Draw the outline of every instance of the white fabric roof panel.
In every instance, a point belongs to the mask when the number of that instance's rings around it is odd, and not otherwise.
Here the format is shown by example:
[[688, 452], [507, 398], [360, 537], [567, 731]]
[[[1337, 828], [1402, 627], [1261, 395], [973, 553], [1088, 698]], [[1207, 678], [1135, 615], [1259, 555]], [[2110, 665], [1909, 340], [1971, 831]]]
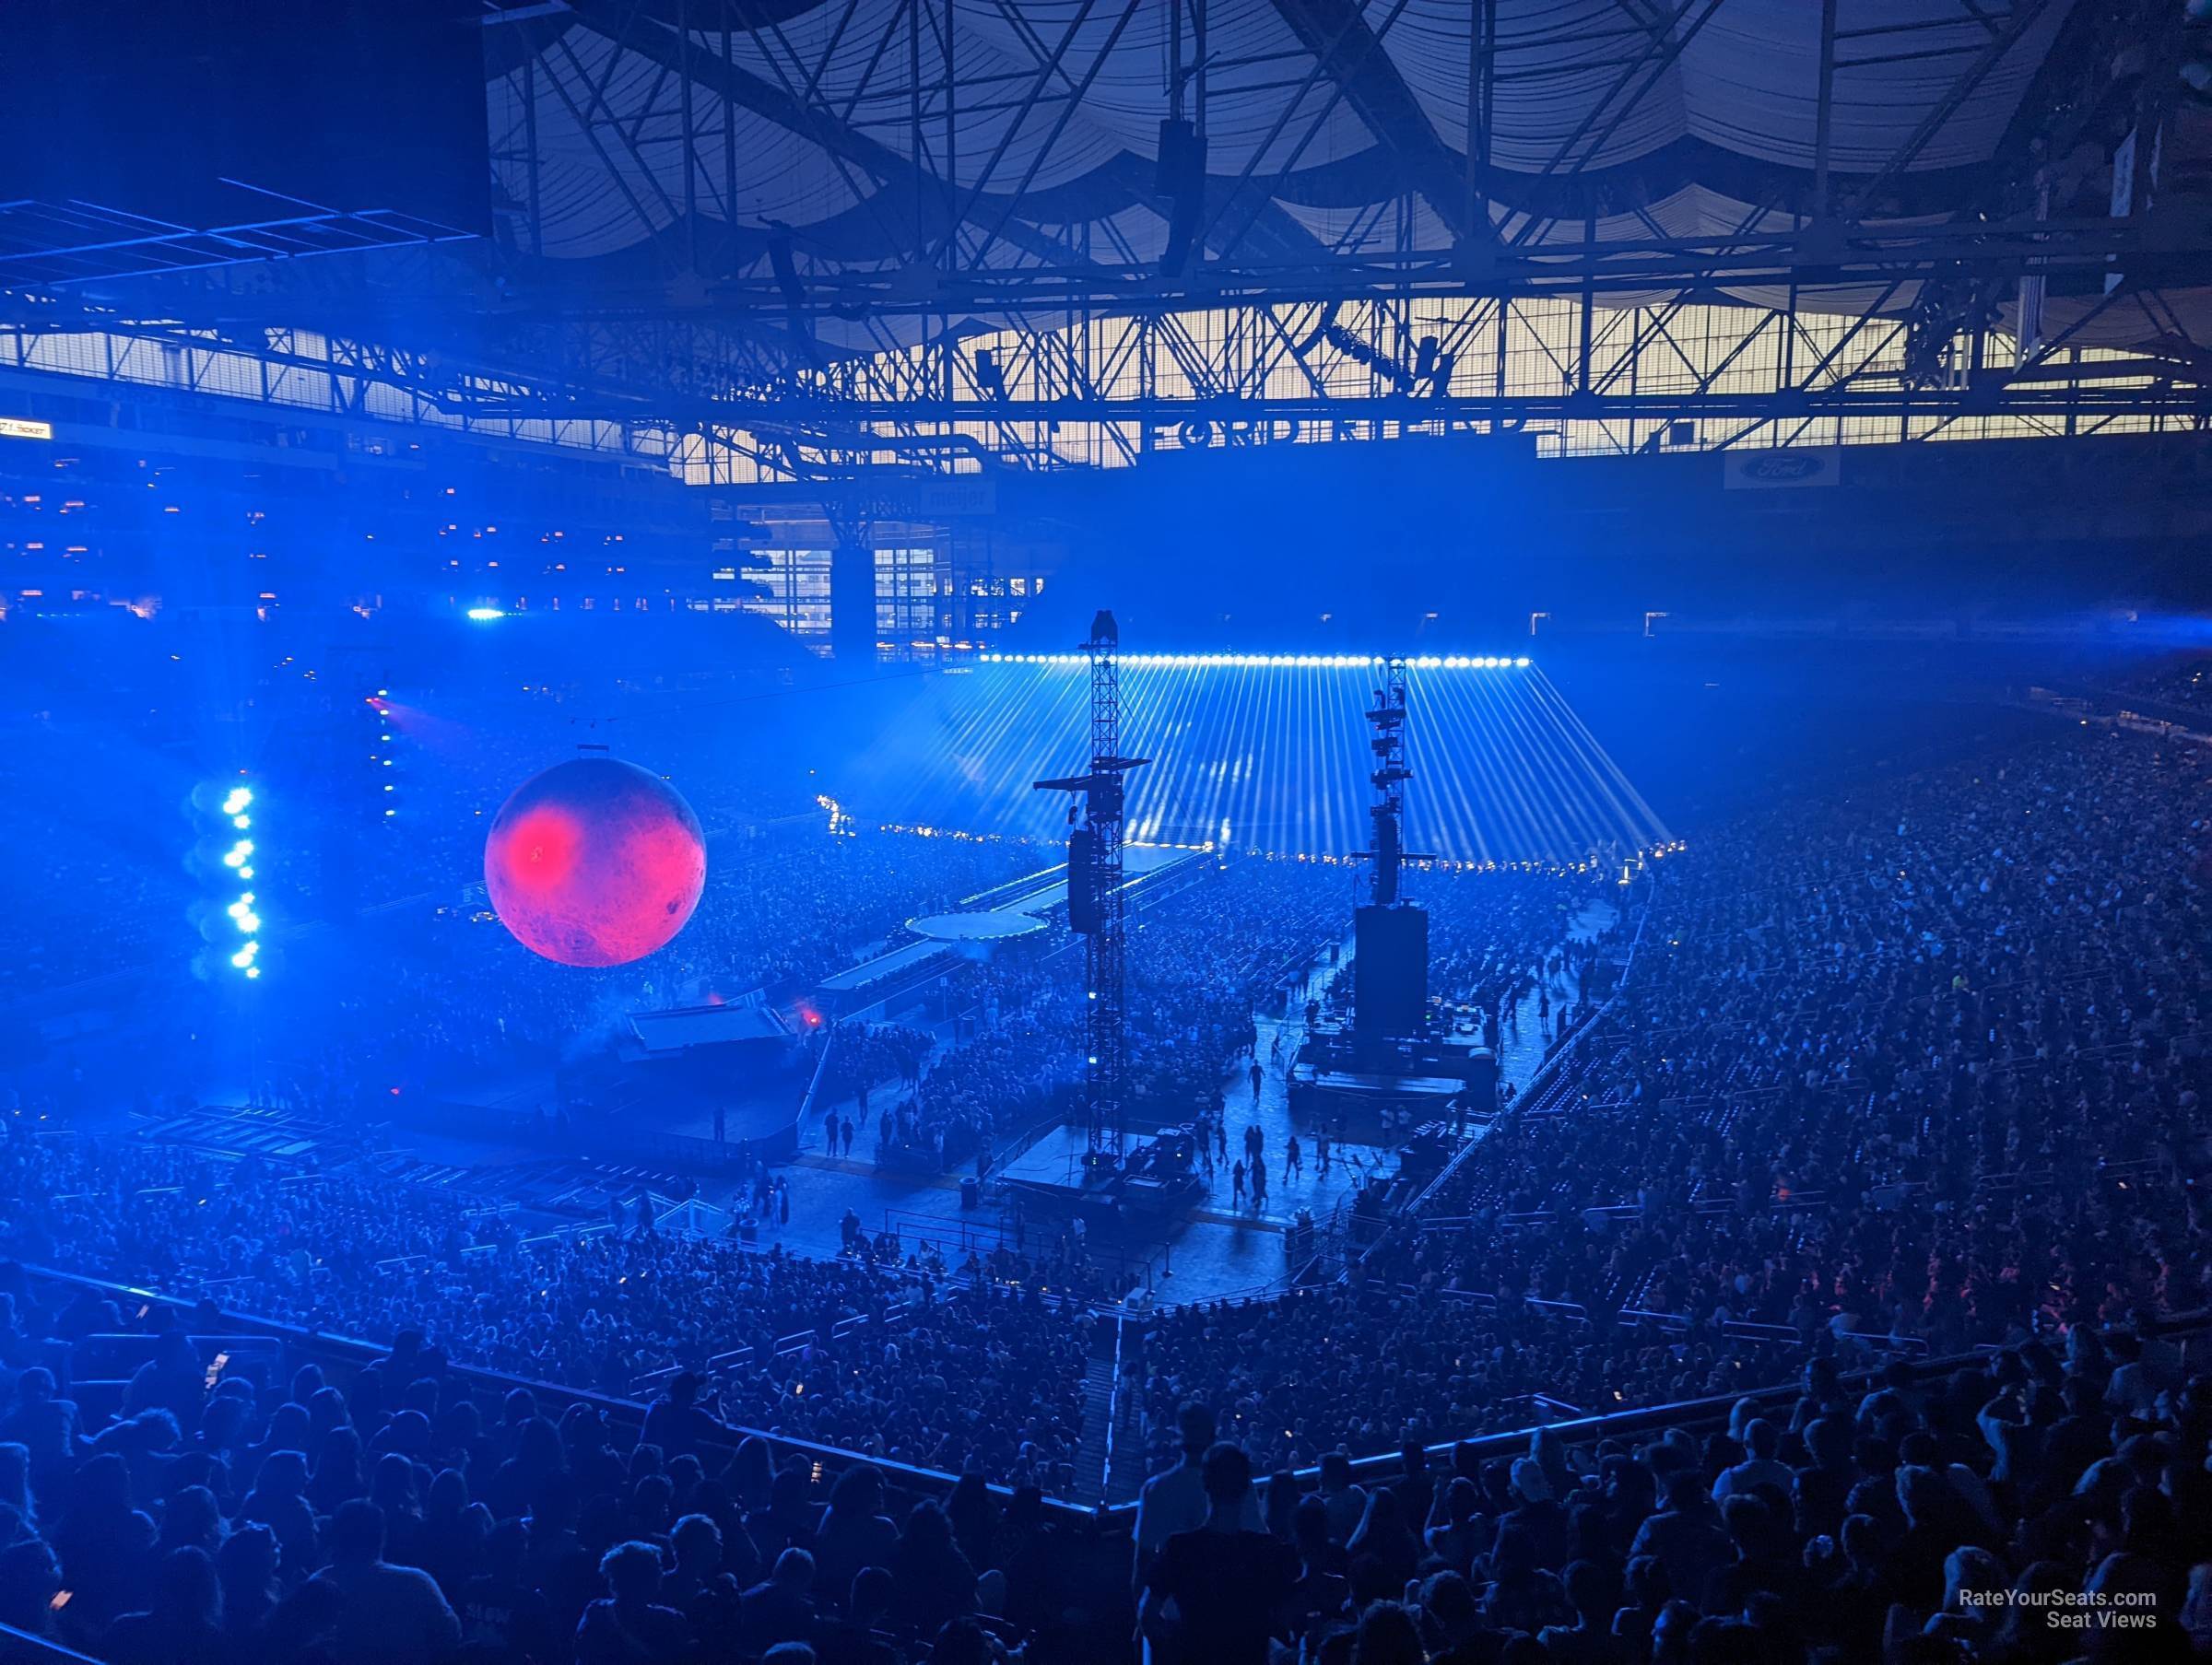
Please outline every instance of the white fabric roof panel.
[[[1618, 0], [1498, 0], [1491, 164], [1514, 172], [1541, 173], [1574, 141], [1567, 164], [1601, 168], [1645, 155], [1682, 137], [1688, 129], [1677, 64], [1655, 76], [1632, 62], [1649, 38]], [[1463, 0], [1409, 0], [1406, 12], [1382, 38], [1384, 48], [1444, 144], [1464, 155], [1468, 136], [1469, 7]], [[1618, 118], [1618, 126], [1594, 154], [1590, 147]], [[1639, 100], [1629, 96], [1649, 81], [1651, 88]]]
[[[1513, 171], [1539, 171], [1560, 154], [1593, 111], [1601, 112], [1567, 160], [1599, 168], [1636, 158], [1688, 135], [1756, 159], [1806, 169], [1814, 165], [1821, 19], [1818, 0], [1725, 0], [1692, 32], [1700, 12], [1675, 0], [1653, 0], [1653, 8], [1683, 18], [1673, 33], [1688, 42], [1599, 151], [1586, 149], [1650, 75], [1630, 63], [1647, 36], [1620, 0], [1500, 0], [1496, 49], [1493, 165]], [[1872, 173], [1904, 143], [1992, 36], [1957, 0], [1840, 0], [1838, 34], [1884, 33], [1841, 41], [1831, 121], [1831, 167], [1841, 172]], [[1384, 39], [1386, 50], [1445, 144], [1464, 154], [1467, 135], [1468, 6], [1464, 0], [1412, 0]], [[1988, 75], [1912, 166], [1924, 171], [1976, 162], [1988, 157], [2069, 10], [2062, 3], [2050, 6]], [[1912, 61], [1860, 62], [1909, 55]]]
[[[1683, 55], [1682, 80], [1691, 135], [1753, 158], [1809, 170], [1815, 160], [1821, 9], [1815, 0], [1728, 0]], [[1844, 173], [1872, 173], [1906, 142], [1993, 37], [1961, 5], [1932, 6], [1925, 0], [1841, 0], [1838, 33], [1877, 29], [1895, 32], [1840, 43], [1831, 118], [1831, 167]], [[2065, 18], [2068, 3], [2048, 6], [1980, 82], [1911, 166], [1917, 171], [1978, 163], [1991, 155]], [[1871, 62], [1909, 53], [1940, 54], [1908, 61]]]
[[[931, 6], [918, 46], [923, 113], [917, 135], [911, 95], [915, 53], [902, 0], [828, 1], [732, 37], [731, 62], [747, 75], [949, 185], [963, 205], [980, 186], [988, 221], [1023, 186], [1041, 205], [1017, 217], [1056, 228], [1103, 223], [1146, 194], [1167, 99], [1169, 6], [1158, 0], [950, 0], [957, 93], [947, 135], [942, 6]], [[1501, 198], [1521, 180], [1634, 164], [1688, 141], [1757, 165], [1804, 171], [1814, 164], [1820, 8], [1818, 0], [1721, 0], [1707, 17], [1707, 0], [1498, 0], [1492, 160]], [[679, 77], [635, 38], [657, 29], [662, 48], [682, 43], [643, 6], [618, 45], [579, 0], [577, 11], [538, 14], [536, 70], [499, 73], [488, 88], [501, 187], [512, 204], [529, 200], [524, 101], [535, 87], [538, 193], [548, 255], [608, 255], [671, 225], [683, 200]], [[1373, 133], [1285, 18], [1286, 0], [1212, 0], [1208, 7], [1207, 173], [1222, 186], [1250, 176], [1273, 191], [1288, 217], [1325, 243], [1373, 248], [1400, 239], [1398, 209], [1364, 213], [1407, 192], [1398, 155], [1408, 135]], [[2002, 0], [1841, 0], [1831, 158], [1840, 188], [1884, 168], [2007, 21]], [[704, 88], [694, 91], [699, 211], [753, 233], [857, 218], [883, 182], [769, 116], [735, 108], [735, 200], [724, 205], [722, 98]], [[1469, 0], [1364, 0], [1363, 21], [1456, 170], [1468, 136]], [[1916, 173], [1966, 167], [1990, 158], [2075, 1], [2053, 0], [1974, 88], [1910, 166]], [[1448, 244], [1448, 227], [1426, 202], [1417, 206], [1414, 247]], [[1671, 204], [1699, 180], [1667, 182], [1645, 210], [1676, 229]], [[720, 56], [720, 33], [694, 33], [690, 47]], [[1656, 30], [1674, 51], [1663, 66], [1649, 56]]]

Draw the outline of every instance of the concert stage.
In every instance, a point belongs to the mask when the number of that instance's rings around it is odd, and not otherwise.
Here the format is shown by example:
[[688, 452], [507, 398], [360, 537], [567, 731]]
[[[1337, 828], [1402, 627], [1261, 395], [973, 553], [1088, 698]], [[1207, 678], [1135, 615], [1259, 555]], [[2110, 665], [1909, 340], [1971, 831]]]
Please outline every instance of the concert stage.
[[1465, 1081], [1453, 1076], [1400, 1075], [1344, 1070], [1317, 1070], [1302, 1062], [1292, 1071], [1289, 1092], [1294, 1108], [1307, 1108], [1310, 1102], [1314, 1107], [1330, 1098], [1364, 1100], [1381, 1108], [1416, 1115], [1442, 1112], [1452, 1096], [1464, 1089]]
[[447, 1136], [529, 1144], [545, 1155], [649, 1155], [663, 1164], [713, 1171], [739, 1162], [747, 1152], [767, 1159], [786, 1159], [795, 1148], [797, 1116], [808, 1085], [811, 1062], [803, 1040], [780, 1012], [757, 1000], [627, 1014], [597, 1049], [553, 1068], [451, 1081], [392, 1100], [394, 1120]]
[[[1067, 897], [1065, 864], [1042, 869], [963, 899], [952, 911], [911, 920], [905, 929], [917, 938], [823, 979], [813, 993], [816, 1009], [834, 1016], [888, 1015], [963, 959], [988, 955], [1000, 944], [1036, 935], [1065, 916]], [[1125, 847], [1126, 892], [1133, 906], [1141, 906], [1146, 894], [1168, 880], [1171, 872], [1196, 860], [1198, 851], [1161, 847]]]
[[1125, 1159], [1117, 1169], [1088, 1166], [1088, 1130], [1065, 1125], [1020, 1152], [995, 1170], [995, 1178], [1030, 1207], [1082, 1219], [1093, 1231], [1156, 1233], [1179, 1223], [1204, 1203], [1207, 1190], [1196, 1175], [1194, 1137], [1189, 1128], [1168, 1129], [1154, 1136], [1130, 1135]]
[[997, 943], [1043, 931], [1049, 926], [1046, 919], [1009, 909], [991, 912], [954, 913], [921, 917], [908, 921], [908, 929], [928, 940], [943, 943]]

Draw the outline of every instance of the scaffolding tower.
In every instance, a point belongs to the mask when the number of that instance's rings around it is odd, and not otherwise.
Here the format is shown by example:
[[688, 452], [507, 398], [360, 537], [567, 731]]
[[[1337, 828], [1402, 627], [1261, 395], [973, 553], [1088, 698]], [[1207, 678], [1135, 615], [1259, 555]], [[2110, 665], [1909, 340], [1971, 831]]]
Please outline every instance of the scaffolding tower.
[[1366, 717], [1371, 725], [1371, 847], [1363, 853], [1371, 862], [1370, 901], [1356, 910], [1353, 971], [1355, 1034], [1366, 1047], [1423, 1035], [1428, 1024], [1428, 920], [1425, 911], [1404, 896], [1404, 862], [1431, 858], [1409, 855], [1404, 848], [1405, 784], [1411, 777], [1406, 753], [1407, 662], [1394, 657], [1384, 662], [1382, 680]]
[[1067, 864], [1068, 921], [1085, 940], [1087, 1015], [1086, 1078], [1087, 1168], [1094, 1169], [1118, 1162], [1124, 1149], [1128, 1080], [1125, 1025], [1124, 907], [1123, 854], [1126, 773], [1150, 760], [1122, 756], [1117, 625], [1110, 611], [1095, 615], [1089, 639], [1080, 645], [1088, 661], [1090, 757], [1086, 774], [1034, 781], [1035, 790], [1079, 792], [1080, 803], [1072, 807]]
[[1406, 662], [1402, 657], [1387, 660], [1382, 686], [1376, 689], [1367, 717], [1374, 732], [1370, 744], [1376, 764], [1370, 776], [1374, 793], [1370, 809], [1372, 834], [1371, 901], [1377, 906], [1389, 907], [1400, 901], [1404, 855], [1403, 847], [1404, 786], [1411, 777], [1406, 761], [1405, 733], [1406, 711]]

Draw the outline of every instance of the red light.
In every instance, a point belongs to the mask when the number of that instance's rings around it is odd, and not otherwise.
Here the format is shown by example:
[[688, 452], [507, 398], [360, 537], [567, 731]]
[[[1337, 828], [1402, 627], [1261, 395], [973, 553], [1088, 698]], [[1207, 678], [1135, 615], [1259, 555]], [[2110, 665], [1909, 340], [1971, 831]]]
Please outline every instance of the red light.
[[706, 864], [703, 837], [689, 807], [667, 786], [631, 765], [603, 757], [561, 763], [525, 782], [501, 807], [486, 841], [485, 874], [492, 907], [518, 941], [547, 958], [575, 966], [623, 965], [659, 949], [682, 928], [699, 898]]
[[516, 884], [530, 891], [556, 890], [568, 883], [578, 862], [584, 837], [574, 817], [552, 806], [530, 810], [516, 817], [505, 831], [501, 859], [508, 876]]

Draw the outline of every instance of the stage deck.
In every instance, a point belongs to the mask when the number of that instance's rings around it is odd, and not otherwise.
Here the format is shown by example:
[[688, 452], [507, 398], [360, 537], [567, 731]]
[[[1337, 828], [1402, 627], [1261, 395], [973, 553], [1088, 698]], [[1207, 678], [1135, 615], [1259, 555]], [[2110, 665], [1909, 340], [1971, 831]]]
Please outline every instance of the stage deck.
[[[1215, 1175], [1199, 1210], [1153, 1240], [1117, 1246], [1132, 1260], [1147, 1267], [1155, 1299], [1179, 1303], [1257, 1292], [1279, 1284], [1288, 1273], [1282, 1237], [1300, 1208], [1311, 1209], [1319, 1223], [1365, 1178], [1395, 1173], [1398, 1134], [1383, 1129], [1379, 1119], [1357, 1114], [1343, 1119], [1343, 1142], [1333, 1142], [1331, 1171], [1321, 1176], [1314, 1140], [1320, 1121], [1289, 1109], [1286, 1073], [1302, 1032], [1303, 991], [1290, 1002], [1288, 1019], [1259, 1014], [1257, 1054], [1265, 1070], [1258, 1099], [1252, 1096], [1247, 1064], [1240, 1059], [1224, 1078], [1228, 1156], [1217, 1155]], [[795, 1215], [782, 1240], [802, 1252], [834, 1253], [841, 1213], [850, 1206], [874, 1229], [894, 1222], [910, 1234], [931, 1217], [944, 1221], [944, 1241], [958, 1241], [962, 1226], [989, 1235], [1002, 1228], [1007, 1215], [996, 1201], [963, 1216], [959, 1207], [958, 1173], [933, 1178], [876, 1174], [862, 1140], [851, 1159], [824, 1157], [818, 1126], [804, 1132], [798, 1170], [791, 1173]], [[1000, 1169], [1012, 1178], [1058, 1185], [1075, 1184], [1087, 1138], [1081, 1129], [1063, 1126], [1051, 1131]], [[1500, 1081], [1524, 1087], [1544, 1060], [1534, 990], [1521, 1007], [1519, 1035], [1508, 1027], [1500, 1049]], [[1243, 1130], [1253, 1123], [1262, 1129], [1270, 1180], [1266, 1207], [1237, 1206], [1228, 1166], [1241, 1157]], [[1612, 918], [1609, 908], [1597, 903], [1574, 920], [1572, 934], [1591, 936]], [[1293, 1131], [1302, 1145], [1302, 1174], [1287, 1178], [1283, 1163]], [[1270, 1061], [1270, 1048], [1279, 1033], [1284, 1056]], [[1569, 991], [1563, 980], [1551, 988], [1555, 1003]]]
[[818, 987], [822, 995], [852, 995], [876, 985], [891, 981], [907, 973], [917, 972], [942, 958], [950, 958], [950, 952], [942, 941], [926, 941], [911, 944], [857, 965], [824, 979]]
[[[1320, 1175], [1312, 1121], [1289, 1110], [1285, 1071], [1302, 1031], [1302, 997], [1288, 1020], [1260, 1015], [1258, 1052], [1265, 1072], [1255, 1100], [1241, 1060], [1226, 1073], [1228, 1158], [1218, 1157], [1212, 1184], [1197, 1211], [1151, 1239], [1118, 1245], [1160, 1301], [1178, 1303], [1262, 1292], [1280, 1285], [1287, 1273], [1282, 1236], [1300, 1208], [1311, 1208], [1318, 1222], [1364, 1178], [1395, 1172], [1395, 1135], [1353, 1131], [1333, 1150], [1330, 1174]], [[949, 1249], [969, 1241], [987, 1249], [1010, 1227], [1010, 1217], [994, 1190], [977, 1212], [960, 1210], [960, 1170], [934, 1176], [876, 1172], [872, 1127], [856, 1139], [852, 1157], [826, 1152], [820, 1113], [802, 1128], [799, 1155], [778, 1170], [789, 1185], [794, 1216], [788, 1225], [764, 1226], [759, 1243], [826, 1258], [841, 1249], [840, 1219], [850, 1208], [871, 1231], [895, 1225], [909, 1237], [928, 1235]], [[395, 1143], [422, 1158], [465, 1168], [524, 1165], [547, 1156], [544, 1140], [488, 1139], [453, 1129], [439, 1133], [402, 1131]], [[1017, 1176], [1066, 1184], [1079, 1168], [1081, 1131], [1061, 1127], [1047, 1135], [1010, 1165]], [[1534, 991], [1521, 1007], [1518, 1034], [1509, 1026], [1499, 1052], [1502, 1082], [1524, 1087], [1544, 1060]], [[1255, 1122], [1264, 1133], [1270, 1181], [1266, 1208], [1237, 1207], [1226, 1165], [1241, 1156], [1243, 1129]], [[511, 1079], [453, 1093], [462, 1102], [524, 1108], [551, 1100], [551, 1081]], [[1573, 922], [1572, 935], [1587, 938], [1610, 920], [1610, 909], [1596, 903]], [[1303, 1172], [1288, 1178], [1282, 1165], [1293, 1130], [1303, 1146]], [[680, 1113], [659, 1120], [663, 1131], [707, 1133], [702, 1122]], [[733, 1201], [734, 1184], [709, 1180], [702, 1200], [718, 1208]], [[830, 1107], [841, 1119], [857, 1111], [849, 1099]], [[1269, 1049], [1279, 1033], [1284, 1058], [1271, 1062]], [[885, 1103], [894, 1088], [882, 1083], [874, 1097]], [[1031, 1239], [1047, 1223], [1030, 1214]], [[788, 1117], [793, 1100], [779, 1096], [778, 1112]], [[733, 1117], [730, 1137], [744, 1136]], [[1555, 983], [1554, 1003], [1569, 991]]]
[[1462, 1089], [1464, 1083], [1453, 1077], [1389, 1075], [1357, 1072], [1327, 1071], [1316, 1073], [1312, 1085], [1324, 1091], [1365, 1095], [1379, 1098], [1413, 1099], [1434, 1098], [1442, 1101]]
[[[833, 1012], [849, 1014], [869, 1010], [873, 1005], [917, 987], [938, 969], [957, 964], [963, 948], [986, 947], [1044, 931], [1053, 909], [1065, 905], [1066, 871], [1064, 863], [1029, 874], [963, 899], [954, 910], [909, 920], [906, 928], [924, 939], [894, 949], [823, 979], [815, 991], [818, 1001]], [[1194, 859], [1197, 851], [1157, 846], [1124, 846], [1125, 888], [1134, 896], [1173, 867]]]

